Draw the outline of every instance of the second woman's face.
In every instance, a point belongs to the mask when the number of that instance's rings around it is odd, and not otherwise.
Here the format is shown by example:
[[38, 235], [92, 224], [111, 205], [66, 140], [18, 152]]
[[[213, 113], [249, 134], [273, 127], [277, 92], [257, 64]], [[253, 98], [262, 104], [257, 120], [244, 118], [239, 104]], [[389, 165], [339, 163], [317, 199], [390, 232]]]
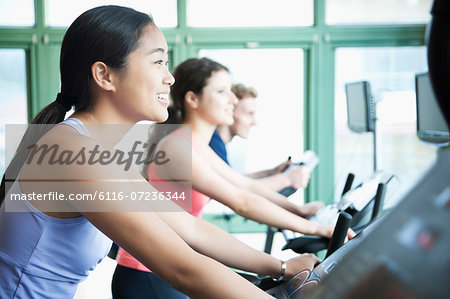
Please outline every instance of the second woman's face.
[[231, 85], [232, 85], [230, 73], [224, 70], [213, 72], [212, 76], [208, 79], [207, 84], [203, 89], [200, 98], [198, 110], [197, 110], [200, 117], [215, 125], [230, 125], [234, 122], [233, 115], [234, 106], [237, 104], [237, 98], [231, 90]]
[[166, 120], [168, 116], [167, 108], [169, 104], [169, 98], [170, 86], [174, 83], [174, 79], [168, 69], [168, 47], [164, 36], [160, 30], [155, 26], [150, 24], [145, 27], [136, 49], [128, 55], [126, 68], [120, 72], [116, 88], [117, 100], [116, 105], [121, 114], [127, 121], [134, 122], [142, 120], [150, 120], [160, 122]]

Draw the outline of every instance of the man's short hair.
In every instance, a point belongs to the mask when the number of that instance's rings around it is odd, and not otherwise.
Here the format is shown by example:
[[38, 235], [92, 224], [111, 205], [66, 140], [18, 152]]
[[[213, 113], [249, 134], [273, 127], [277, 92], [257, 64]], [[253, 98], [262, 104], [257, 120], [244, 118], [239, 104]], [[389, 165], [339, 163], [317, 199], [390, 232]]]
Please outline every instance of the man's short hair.
[[236, 83], [238, 84], [233, 84], [231, 89], [238, 99], [239, 100], [241, 100], [247, 97], [250, 97], [257, 98], [257, 91], [252, 87], [248, 87], [240, 83]]

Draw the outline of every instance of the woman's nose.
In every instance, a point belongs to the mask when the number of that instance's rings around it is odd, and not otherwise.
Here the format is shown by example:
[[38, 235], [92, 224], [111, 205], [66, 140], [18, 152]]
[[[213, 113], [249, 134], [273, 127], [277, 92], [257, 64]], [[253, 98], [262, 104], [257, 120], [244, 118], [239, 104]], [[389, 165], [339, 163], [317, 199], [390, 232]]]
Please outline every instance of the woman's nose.
[[236, 96], [233, 92], [230, 92], [231, 102], [232, 100], [233, 105], [236, 105], [238, 102], [238, 100]]
[[174, 76], [168, 71], [167, 70], [167, 75], [164, 77], [163, 82], [164, 83], [170, 85], [168, 86], [172, 86], [174, 84], [175, 80]]

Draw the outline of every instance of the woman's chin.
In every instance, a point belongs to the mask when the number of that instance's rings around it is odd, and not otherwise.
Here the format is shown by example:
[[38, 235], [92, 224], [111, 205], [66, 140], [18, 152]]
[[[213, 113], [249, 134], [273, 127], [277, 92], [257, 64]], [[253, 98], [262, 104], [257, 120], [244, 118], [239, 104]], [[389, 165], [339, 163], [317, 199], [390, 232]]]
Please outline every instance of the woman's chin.
[[232, 117], [230, 118], [225, 119], [222, 125], [230, 126], [231, 125], [234, 123], [234, 118]]
[[149, 120], [160, 123], [161, 122], [165, 122], [168, 118], [168, 113], [167, 108], [165, 111], [157, 114], [153, 114]]

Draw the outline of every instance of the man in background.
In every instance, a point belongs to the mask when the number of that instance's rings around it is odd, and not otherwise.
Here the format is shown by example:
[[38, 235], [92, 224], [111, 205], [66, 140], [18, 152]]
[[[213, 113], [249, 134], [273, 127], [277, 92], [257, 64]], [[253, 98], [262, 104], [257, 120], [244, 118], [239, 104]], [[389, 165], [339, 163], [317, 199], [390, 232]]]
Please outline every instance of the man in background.
[[[233, 84], [232, 89], [238, 100], [234, 110], [234, 123], [229, 126], [219, 126], [213, 135], [209, 145], [226, 163], [230, 165], [227, 156], [226, 146], [236, 135], [247, 140], [251, 128], [256, 124], [256, 120], [255, 116], [257, 108], [257, 91], [253, 88], [240, 84]], [[278, 191], [290, 187], [295, 189], [302, 188], [306, 188], [309, 182], [310, 174], [310, 169], [305, 166], [294, 166], [286, 170], [292, 163], [289, 158], [287, 161], [273, 168], [246, 175], [262, 181], [273, 190]]]

